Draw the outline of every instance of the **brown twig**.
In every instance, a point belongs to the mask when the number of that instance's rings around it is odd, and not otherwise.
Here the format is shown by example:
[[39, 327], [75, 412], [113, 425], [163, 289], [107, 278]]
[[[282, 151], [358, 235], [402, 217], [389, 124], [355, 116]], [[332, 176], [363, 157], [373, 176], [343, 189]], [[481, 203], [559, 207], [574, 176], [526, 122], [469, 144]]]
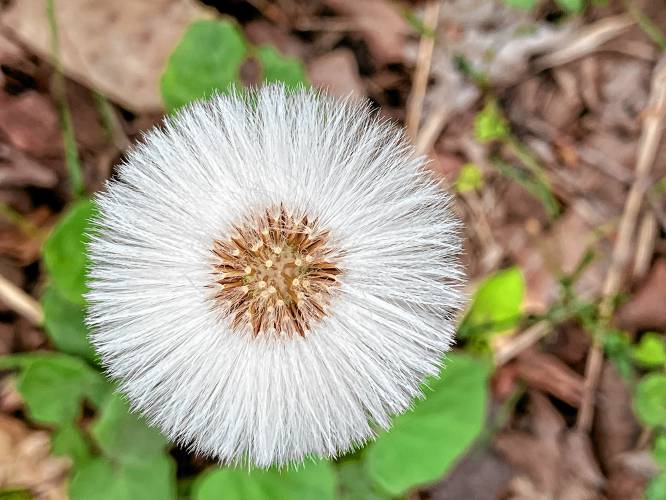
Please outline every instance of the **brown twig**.
[[650, 192], [647, 196], [650, 207], [654, 215], [662, 230], [666, 232], [666, 213], [662, 207], [663, 201], [660, 196], [656, 193]]
[[637, 280], [645, 276], [648, 272], [654, 249], [655, 243], [658, 233], [658, 226], [655, 214], [651, 211], [647, 211], [643, 216], [640, 223], [637, 236], [637, 246], [635, 254], [634, 264], [632, 274], [633, 278]]
[[9, 307], [36, 325], [41, 325], [43, 321], [43, 312], [40, 303], [0, 274], [0, 299]]
[[450, 103], [443, 103], [430, 113], [418, 134], [415, 141], [417, 153], [418, 152], [422, 154], [427, 152], [434, 144], [443, 130], [452, 114]]
[[521, 333], [515, 336], [497, 350], [494, 355], [495, 364], [499, 366], [503, 365], [510, 361], [526, 349], [532, 346], [551, 331], [552, 327], [547, 321], [543, 320], [531, 326]]
[[[635, 173], [635, 177], [626, 199], [613, 251], [611, 263], [604, 283], [599, 311], [601, 325], [609, 323], [613, 312], [615, 295], [619, 292], [626, 266], [630, 258], [632, 244], [639, 213], [649, 186], [650, 173], [663, 132], [666, 113], [666, 56], [662, 56], [653, 73], [650, 96], [644, 119], [638, 150]], [[584, 392], [576, 424], [577, 429], [586, 432], [590, 431], [594, 412], [595, 395], [599, 377], [603, 362], [601, 339], [595, 337], [589, 352], [586, 367]]]
[[419, 46], [415, 71], [411, 91], [408, 99], [407, 106], [406, 128], [408, 135], [415, 140], [419, 128], [431, 65], [435, 41], [435, 34], [438, 22], [441, 4], [441, 0], [431, 0], [425, 5], [424, 20], [423, 24], [426, 31], [421, 36]]
[[545, 55], [539, 58], [535, 61], [535, 67], [540, 71], [549, 68], [567, 63], [585, 56], [599, 49], [600, 46], [622, 33], [635, 23], [628, 15], [617, 15], [619, 16], [607, 17], [588, 26], [580, 30], [575, 36], [568, 40], [564, 46], [553, 52]]

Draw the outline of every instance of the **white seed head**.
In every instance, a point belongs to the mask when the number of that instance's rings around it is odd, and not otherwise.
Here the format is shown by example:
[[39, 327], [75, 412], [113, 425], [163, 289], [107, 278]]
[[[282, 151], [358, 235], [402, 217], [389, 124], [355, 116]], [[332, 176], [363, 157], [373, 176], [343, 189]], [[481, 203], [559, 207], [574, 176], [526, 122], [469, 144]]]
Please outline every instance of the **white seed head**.
[[105, 366], [135, 408], [174, 441], [224, 462], [245, 461], [263, 467], [299, 461], [310, 455], [334, 457], [369, 440], [376, 428], [389, 428], [392, 416], [408, 409], [425, 377], [439, 372], [443, 355], [453, 342], [455, 317], [460, 308], [463, 276], [457, 259], [461, 248], [458, 224], [451, 214], [449, 196], [441, 191], [399, 129], [373, 115], [368, 106], [307, 90], [287, 91], [282, 86], [269, 86], [256, 91], [223, 95], [189, 106], [146, 135], [144, 142], [133, 149], [106, 191], [98, 196], [99, 213], [90, 246], [89, 315], [93, 343]]

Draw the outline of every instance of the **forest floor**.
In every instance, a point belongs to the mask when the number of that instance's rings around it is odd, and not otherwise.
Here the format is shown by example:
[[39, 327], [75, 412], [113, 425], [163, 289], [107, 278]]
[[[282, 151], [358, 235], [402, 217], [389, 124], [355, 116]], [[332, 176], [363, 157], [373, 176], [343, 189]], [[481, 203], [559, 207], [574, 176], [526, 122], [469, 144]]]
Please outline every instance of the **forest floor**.
[[[115, 17], [100, 7], [100, 16], [78, 24], [75, 0], [58, 0], [64, 87], [50, 57], [52, 44], [41, 1], [16, 0], [0, 3], [0, 355], [53, 348], [41, 324], [39, 299], [45, 286], [42, 258], [42, 241], [71, 199], [60, 109], [65, 95], [87, 192], [99, 191], [126, 149], [162, 117], [157, 84], [165, 59], [188, 21], [218, 12], [236, 18], [252, 44], [272, 43], [282, 53], [304, 62], [310, 82], [336, 94], [368, 97], [383, 115], [405, 124], [419, 151], [431, 158], [430, 168], [456, 190], [456, 210], [465, 224], [465, 262], [473, 284], [502, 269], [516, 265], [526, 282], [520, 323], [509, 332], [478, 339], [469, 334], [458, 345], [489, 350], [496, 362], [490, 388], [498, 428], [488, 444], [476, 446], [442, 481], [413, 494], [415, 498], [451, 499], [640, 498], [658, 469], [651, 450], [655, 434], [634, 413], [636, 384], [647, 373], [665, 369], [664, 334], [666, 327], [666, 140], [662, 140], [666, 111], [666, 11], [661, 0], [589, 6], [584, 13], [566, 15], [554, 2], [541, 2], [529, 13], [489, 0], [451, 0], [443, 2], [394, 2], [387, 0], [287, 0], [207, 1], [207, 7], [180, 0], [161, 0], [163, 15], [152, 16], [150, 2], [118, 1]], [[68, 463], [50, 454], [48, 432], [28, 423], [11, 370], [0, 375], [0, 464], [22, 457], [24, 482], [62, 491]], [[247, 63], [240, 72], [245, 83], [257, 83], [257, 69]], [[146, 40], [146, 53], [127, 49], [136, 36]], [[75, 42], [87, 36], [85, 48]]]

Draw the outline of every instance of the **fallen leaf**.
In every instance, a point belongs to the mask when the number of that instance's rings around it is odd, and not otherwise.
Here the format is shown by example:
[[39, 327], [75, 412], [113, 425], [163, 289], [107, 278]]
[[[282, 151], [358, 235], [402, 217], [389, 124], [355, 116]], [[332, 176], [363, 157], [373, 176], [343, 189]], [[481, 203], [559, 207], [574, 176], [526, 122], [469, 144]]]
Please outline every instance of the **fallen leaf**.
[[512, 482], [509, 491], [505, 497], [514, 500], [541, 499], [594, 500], [602, 498], [601, 493], [605, 480], [594, 457], [588, 435], [568, 430], [562, 417], [545, 396], [536, 392], [529, 392], [529, 414], [524, 429], [505, 431], [496, 437], [495, 446], [518, 471], [518, 475]]
[[351, 50], [345, 48], [341, 48], [336, 50], [332, 51], [312, 60], [308, 66], [308, 72], [310, 79], [314, 86], [325, 89], [332, 94], [341, 97], [347, 97], [351, 95], [358, 97], [366, 96], [363, 82], [360, 77], [358, 66], [354, 55]]
[[70, 466], [70, 458], [57, 457], [50, 455], [50, 435], [44, 431], [32, 431], [24, 423], [19, 420], [0, 414], [0, 489], [19, 488], [27, 489], [37, 498], [52, 500], [65, 500], [67, 496], [66, 492], [67, 476]]
[[543, 353], [531, 349], [522, 353], [516, 360], [516, 368], [518, 376], [524, 380], [529, 386], [546, 392], [574, 407], [578, 407], [581, 401], [584, 381], [582, 377], [557, 358], [549, 354]]
[[11, 64], [19, 60], [25, 56], [23, 50], [15, 43], [4, 35], [5, 34], [0, 33], [0, 62], [3, 64]]
[[565, 423], [561, 415], [554, 409], [545, 396], [537, 392], [529, 392], [528, 420], [529, 430], [508, 430], [501, 433], [495, 438], [494, 447], [519, 471], [528, 476], [537, 491], [553, 494], [557, 490], [558, 469], [562, 456], [561, 444], [560, 440], [565, 428]]
[[620, 327], [633, 331], [640, 330], [666, 330], [666, 293], [666, 259], [661, 258], [654, 263], [644, 283], [640, 285], [629, 301], [620, 308], [617, 314], [617, 321]]
[[[426, 498], [433, 500], [455, 500], [459, 499], [492, 500], [499, 498], [500, 494], [505, 488], [512, 476], [512, 467], [498, 453], [491, 449], [486, 448], [479, 450], [474, 450], [465, 457], [450, 471], [442, 482], [426, 490]], [[471, 476], [474, 480], [470, 481]]]
[[299, 59], [303, 59], [306, 53], [306, 49], [303, 42], [298, 38], [276, 25], [262, 19], [249, 22], [244, 27], [245, 35], [249, 42], [256, 46], [267, 45], [265, 44], [274, 45], [282, 55]]
[[[187, 27], [193, 20], [211, 16], [206, 9], [193, 0], [154, 0], [150, 1], [118, 0], [114, 1], [58, 0], [55, 4], [60, 37], [61, 57], [66, 75], [91, 88], [96, 89], [128, 109], [139, 112], [159, 111], [163, 108], [159, 93], [159, 79], [168, 57]], [[51, 53], [50, 30], [43, 0], [21, 0], [10, 4], [0, 16], [0, 24], [30, 49], [47, 60]]]
[[16, 96], [0, 92], [0, 129], [6, 136], [11, 144], [16, 148], [29, 154], [34, 157], [60, 157], [63, 149], [57, 111], [49, 99], [45, 96], [33, 90], [28, 90]]
[[54, 169], [39, 163], [11, 145], [0, 143], [0, 188], [17, 188], [31, 186], [45, 188], [55, 188], [58, 182], [58, 176]]
[[373, 56], [373, 61], [379, 66], [390, 63], [404, 62], [407, 54], [405, 49], [407, 38], [414, 31], [392, 1], [380, 0], [325, 0], [325, 4], [334, 11], [350, 19], [356, 29], [367, 44], [370, 51]]
[[602, 498], [600, 493], [605, 483], [605, 479], [596, 461], [590, 440], [588, 435], [574, 430], [566, 433], [562, 444], [563, 448], [559, 482], [559, 498], [571, 500], [593, 500]]
[[610, 469], [608, 475], [609, 476], [607, 488], [608, 496], [608, 500], [641, 500], [645, 498], [645, 491], [651, 477], [656, 476], [659, 472], [659, 468], [648, 450], [640, 450], [638, 451], [633, 451], [620, 455]]
[[620, 376], [614, 365], [607, 361], [604, 365], [598, 387], [597, 402], [597, 408], [595, 415], [594, 435], [600, 459], [605, 468], [610, 469], [623, 453], [627, 452], [635, 447], [641, 429], [632, 410], [632, 395], [626, 383]]

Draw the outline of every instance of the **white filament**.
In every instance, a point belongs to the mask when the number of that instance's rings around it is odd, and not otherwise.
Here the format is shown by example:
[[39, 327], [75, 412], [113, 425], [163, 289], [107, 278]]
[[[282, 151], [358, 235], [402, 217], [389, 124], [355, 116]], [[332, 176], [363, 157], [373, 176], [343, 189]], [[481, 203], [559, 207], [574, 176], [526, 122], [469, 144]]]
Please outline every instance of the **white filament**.
[[[289, 93], [279, 85], [244, 94], [234, 93], [193, 104], [145, 135], [145, 141], [133, 149], [106, 191], [97, 197], [100, 211], [90, 249], [89, 318], [93, 342], [105, 366], [133, 406], [174, 441], [224, 462], [245, 461], [259, 466], [282, 465], [311, 455], [333, 457], [368, 440], [376, 427], [389, 428], [391, 416], [408, 409], [426, 375], [439, 373], [442, 357], [453, 341], [455, 316], [460, 307], [462, 272], [456, 259], [461, 249], [457, 224], [448, 207], [450, 199], [424, 169], [424, 159], [416, 155], [399, 130], [373, 116], [367, 105], [338, 100], [306, 89]], [[233, 224], [253, 213], [281, 203], [290, 210], [308, 214], [330, 233], [330, 244], [339, 248], [344, 272], [326, 318], [313, 326], [304, 338], [234, 332], [211, 300], [211, 249], [215, 240], [227, 240]]]

